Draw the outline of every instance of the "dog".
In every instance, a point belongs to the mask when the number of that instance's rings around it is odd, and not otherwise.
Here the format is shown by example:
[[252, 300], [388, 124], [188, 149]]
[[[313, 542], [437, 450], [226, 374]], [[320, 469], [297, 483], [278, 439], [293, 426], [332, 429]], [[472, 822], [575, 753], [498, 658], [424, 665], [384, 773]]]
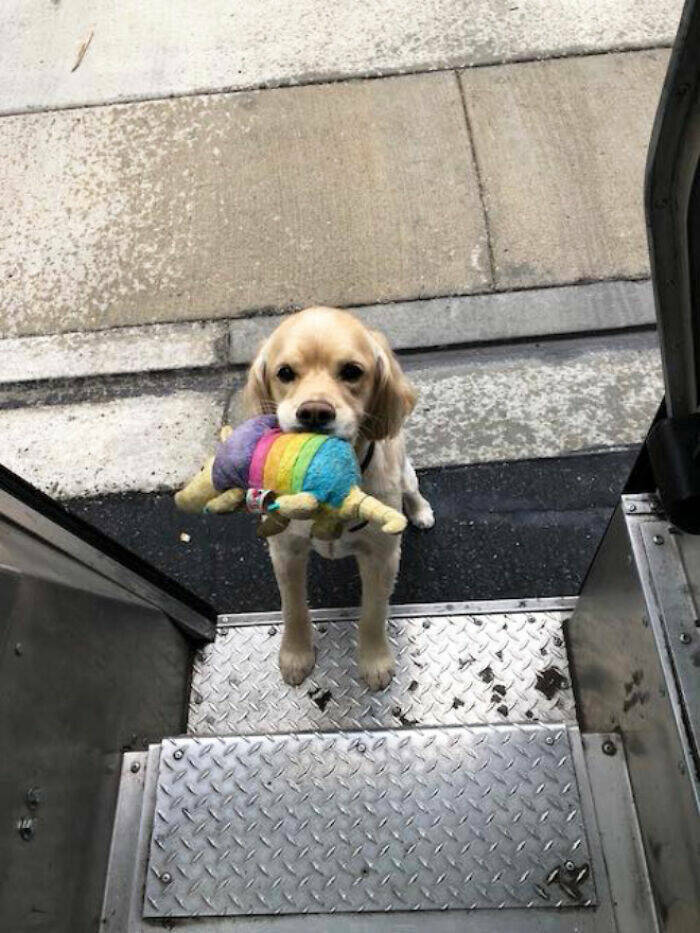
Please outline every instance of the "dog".
[[[404, 510], [410, 522], [422, 530], [434, 526], [433, 509], [420, 492], [415, 471], [406, 453], [402, 428], [415, 403], [416, 395], [383, 334], [367, 328], [349, 312], [323, 307], [312, 307], [288, 317], [263, 344], [250, 367], [243, 397], [250, 414], [275, 413], [283, 431], [307, 431], [337, 436], [352, 442], [363, 470], [362, 489], [393, 507]], [[270, 555], [280, 592], [284, 629], [278, 664], [283, 678], [290, 685], [300, 685], [316, 664], [307, 598], [306, 575], [310, 547], [326, 558], [356, 557], [363, 586], [358, 636], [358, 661], [361, 675], [371, 690], [386, 688], [394, 673], [394, 661], [386, 633], [386, 617], [399, 566], [401, 543], [400, 536], [387, 535], [372, 527], [345, 527], [340, 538], [334, 541], [311, 539], [309, 522], [293, 521], [285, 531], [269, 540]]]

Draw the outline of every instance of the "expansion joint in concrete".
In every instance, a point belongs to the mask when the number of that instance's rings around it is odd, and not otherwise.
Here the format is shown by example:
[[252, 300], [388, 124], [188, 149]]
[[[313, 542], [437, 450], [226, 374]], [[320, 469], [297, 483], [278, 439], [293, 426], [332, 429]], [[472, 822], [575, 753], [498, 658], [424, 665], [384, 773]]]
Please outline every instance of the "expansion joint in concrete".
[[496, 289], [496, 270], [491, 230], [482, 173], [467, 105], [464, 87], [460, 80], [458, 71], [453, 71], [462, 104], [466, 129], [473, 157], [476, 174], [480, 203], [485, 225], [491, 289]]

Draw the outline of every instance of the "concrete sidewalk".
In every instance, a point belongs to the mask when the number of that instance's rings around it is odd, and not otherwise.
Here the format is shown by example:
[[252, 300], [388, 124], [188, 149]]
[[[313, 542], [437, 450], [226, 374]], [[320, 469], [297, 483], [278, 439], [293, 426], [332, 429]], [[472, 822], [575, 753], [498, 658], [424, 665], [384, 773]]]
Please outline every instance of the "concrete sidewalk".
[[[30, 5], [24, 0], [5, 0], [0, 11], [3, 54], [0, 60], [0, 114], [213, 92], [462, 67], [617, 50], [658, 47], [672, 43], [683, 0], [413, 0], [384, 0], [380, 3], [267, 0], [120, 0], [54, 0]], [[77, 68], [81, 46], [89, 39], [89, 45]]]
[[[387, 331], [423, 394], [413, 425], [413, 452], [420, 466], [561, 455], [636, 443], [645, 431], [661, 394], [642, 211], [642, 181], [646, 147], [680, 3], [559, 0], [536, 6], [474, 0], [384, 4], [379, 24], [355, 4], [247, 4], [208, 0], [177, 23], [178, 4], [122, 4], [117, 23], [111, 3], [55, 5], [41, 18], [15, 9], [27, 43], [12, 26], [0, 84], [0, 133], [0, 276], [0, 427], [4, 464], [62, 497], [172, 488], [184, 479], [210, 447], [220, 420], [236, 415], [243, 366], [280, 314], [319, 301], [353, 308], [370, 323]], [[93, 39], [74, 73], [65, 64], [92, 29]], [[223, 26], [222, 7], [233, 10], [234, 32]], [[249, 89], [299, 81], [307, 87]], [[24, 57], [29, 64], [21, 74], [11, 71]]]
[[10, 335], [79, 331], [145, 323], [239, 316], [321, 302], [344, 306], [600, 279], [643, 277], [648, 271], [641, 200], [645, 149], [667, 59], [665, 50], [484, 68], [468, 72], [434, 74], [20, 116], [0, 120], [0, 233], [4, 246], [0, 259], [0, 329]]

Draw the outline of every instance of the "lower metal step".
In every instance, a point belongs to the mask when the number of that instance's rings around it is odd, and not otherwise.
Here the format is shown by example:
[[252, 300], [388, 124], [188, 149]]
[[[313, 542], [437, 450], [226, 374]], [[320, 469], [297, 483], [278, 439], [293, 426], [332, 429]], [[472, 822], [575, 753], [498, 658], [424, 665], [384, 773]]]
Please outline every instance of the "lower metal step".
[[[551, 901], [542, 900], [538, 894], [527, 907], [432, 910], [428, 915], [421, 910], [376, 911], [370, 902], [364, 902], [357, 913], [344, 912], [239, 916], [202, 916], [202, 911], [170, 918], [144, 917], [144, 891], [147, 885], [154, 827], [160, 818], [156, 806], [162, 770], [161, 756], [175, 753], [181, 740], [152, 747], [148, 753], [128, 753], [124, 758], [101, 927], [113, 933], [148, 933], [165, 927], [183, 933], [253, 933], [262, 929], [276, 933], [390, 933], [425, 933], [426, 928], [435, 933], [546, 933], [657, 933], [647, 874], [621, 746], [616, 736], [602, 735], [579, 736], [571, 727], [565, 740], [570, 749], [592, 875], [579, 886], [586, 889], [586, 897], [580, 904], [561, 888], [560, 880], [567, 881], [567, 870], [543, 886]], [[473, 846], [482, 845], [502, 816], [491, 804], [499, 798], [493, 792], [483, 797], [477, 813], [482, 815], [473, 825]], [[314, 843], [322, 853], [342, 836], [332, 826]], [[244, 867], [254, 877], [259, 872], [258, 885], [268, 892], [273, 883], [260, 869], [250, 863]], [[370, 865], [365, 865], [357, 887], [379, 883]], [[381, 818], [366, 816], [365, 823], [371, 822], [375, 846], [382, 831]], [[550, 792], [549, 783], [535, 796], [534, 807]], [[176, 857], [193, 858], [193, 852], [184, 845]], [[532, 842], [543, 839], [542, 827], [536, 827]], [[571, 861], [581, 869], [580, 846]], [[486, 877], [491, 891], [495, 890], [494, 873]], [[231, 872], [234, 893], [240, 882], [235, 872]], [[402, 818], [410, 825], [411, 812], [407, 807]], [[507, 848], [499, 843], [499, 865]], [[190, 782], [185, 794], [195, 792], [198, 785]], [[496, 733], [513, 727], [484, 727]], [[183, 877], [171, 870], [172, 884]], [[545, 739], [554, 727], [542, 727]], [[277, 851], [264, 848], [268, 860]], [[289, 832], [293, 824], [285, 816], [285, 827]], [[542, 868], [534, 865], [532, 878]], [[414, 730], [398, 733], [405, 738]]]
[[348, 911], [441, 910], [453, 908], [589, 906], [597, 902], [569, 734], [559, 726], [492, 726], [373, 732], [167, 740], [162, 744], [144, 910], [144, 917], [215, 916]]

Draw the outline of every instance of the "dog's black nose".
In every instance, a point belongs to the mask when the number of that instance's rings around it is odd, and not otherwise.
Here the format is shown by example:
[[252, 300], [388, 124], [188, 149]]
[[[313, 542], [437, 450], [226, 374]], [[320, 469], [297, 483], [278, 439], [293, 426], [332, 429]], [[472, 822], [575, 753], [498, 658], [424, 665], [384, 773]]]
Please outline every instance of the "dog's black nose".
[[296, 415], [299, 424], [304, 428], [312, 431], [326, 428], [335, 418], [336, 414], [335, 408], [329, 403], [318, 401], [304, 402], [297, 410]]

